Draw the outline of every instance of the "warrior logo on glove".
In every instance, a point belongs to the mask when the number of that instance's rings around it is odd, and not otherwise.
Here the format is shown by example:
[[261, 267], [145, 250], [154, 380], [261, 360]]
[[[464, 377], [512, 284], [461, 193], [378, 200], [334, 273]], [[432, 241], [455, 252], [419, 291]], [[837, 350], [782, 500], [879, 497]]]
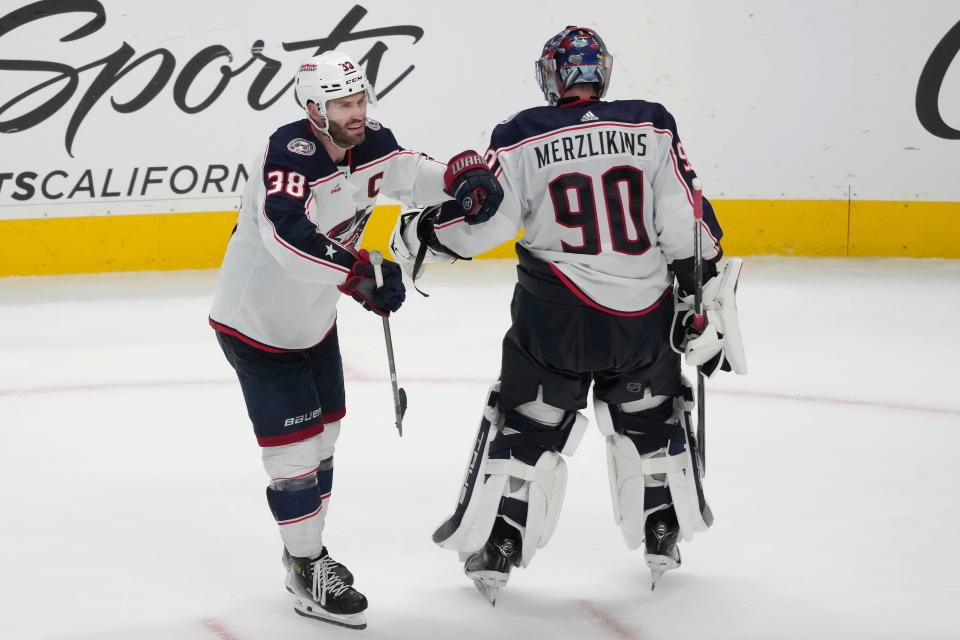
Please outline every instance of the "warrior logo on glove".
[[453, 157], [449, 162], [444, 177], [445, 191], [453, 197], [468, 224], [478, 224], [490, 219], [496, 212], [503, 199], [503, 191], [495, 176], [478, 153], [469, 149]]

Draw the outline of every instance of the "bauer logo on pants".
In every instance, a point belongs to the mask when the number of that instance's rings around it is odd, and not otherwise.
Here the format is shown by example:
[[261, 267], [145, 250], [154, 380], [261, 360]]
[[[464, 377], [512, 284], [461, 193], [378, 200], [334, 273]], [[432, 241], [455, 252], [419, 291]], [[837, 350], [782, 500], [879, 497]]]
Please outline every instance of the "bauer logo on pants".
[[289, 418], [284, 421], [284, 427], [287, 427], [296, 425], [313, 420], [321, 416], [321, 408], [314, 409], [314, 411], [297, 416], [293, 418]]

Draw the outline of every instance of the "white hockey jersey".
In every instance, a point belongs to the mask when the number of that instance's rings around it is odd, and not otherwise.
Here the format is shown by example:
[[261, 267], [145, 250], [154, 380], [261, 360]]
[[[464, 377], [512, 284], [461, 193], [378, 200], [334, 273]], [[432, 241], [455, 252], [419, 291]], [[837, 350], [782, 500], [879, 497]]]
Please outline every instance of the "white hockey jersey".
[[419, 153], [402, 149], [389, 129], [368, 118], [365, 141], [347, 152], [343, 165], [335, 165], [304, 119], [281, 127], [270, 137], [266, 150], [255, 160], [243, 195], [237, 227], [231, 237], [219, 275], [219, 284], [210, 314], [211, 326], [267, 351], [299, 350], [314, 346], [324, 338], [336, 321], [336, 305], [341, 295], [336, 286], [343, 283], [355, 259], [354, 252], [379, 193], [414, 206], [427, 206], [450, 199], [443, 189], [443, 175], [446, 165]]
[[[438, 239], [454, 253], [468, 258], [515, 236], [521, 225], [526, 232], [519, 242], [521, 285], [525, 274], [538, 281], [551, 280], [568, 298], [616, 315], [641, 315], [656, 306], [674, 282], [668, 267], [672, 262], [694, 256], [694, 219], [691, 181], [696, 175], [686, 157], [672, 116], [662, 105], [638, 100], [606, 102], [597, 100], [579, 100], [556, 106], [543, 106], [522, 111], [493, 129], [487, 160], [506, 192], [502, 206], [490, 221], [475, 226], [464, 224], [462, 217], [438, 220], [435, 226]], [[703, 259], [712, 260], [720, 255], [719, 239], [722, 233], [709, 202], [704, 199]]]

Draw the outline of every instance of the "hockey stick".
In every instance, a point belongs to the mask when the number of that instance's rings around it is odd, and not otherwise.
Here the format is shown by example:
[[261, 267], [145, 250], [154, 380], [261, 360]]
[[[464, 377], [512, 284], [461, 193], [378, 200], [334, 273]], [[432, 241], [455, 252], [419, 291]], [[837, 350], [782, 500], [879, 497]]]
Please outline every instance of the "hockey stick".
[[[703, 270], [701, 238], [703, 213], [702, 200], [702, 183], [699, 178], [694, 178], [692, 182], [693, 187], [694, 209], [694, 276], [695, 282], [693, 327], [698, 331], [702, 332], [706, 325], [706, 320], [703, 314], [702, 305], [702, 284]], [[705, 379], [702, 372], [702, 368], [697, 366], [697, 441], [700, 463], [701, 477], [705, 477], [706, 472], [705, 433]]]
[[[398, 386], [391, 332], [388, 317], [382, 317], [383, 328], [386, 346], [395, 410], [396, 425], [400, 438], [403, 434], [402, 427], [402, 420], [407, 407], [407, 398], [404, 389]], [[376, 287], [380, 289], [383, 285], [382, 265], [383, 257], [379, 251], [375, 250], [370, 253], [370, 261], [374, 268]]]

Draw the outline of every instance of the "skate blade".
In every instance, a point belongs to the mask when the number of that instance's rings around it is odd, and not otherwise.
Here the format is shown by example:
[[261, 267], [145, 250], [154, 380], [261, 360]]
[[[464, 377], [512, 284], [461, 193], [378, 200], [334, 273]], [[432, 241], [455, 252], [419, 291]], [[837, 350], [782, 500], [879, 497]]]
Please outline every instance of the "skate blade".
[[668, 556], [653, 554], [645, 554], [645, 560], [647, 565], [651, 572], [651, 591], [655, 590], [657, 582], [663, 574], [667, 571], [675, 569], [680, 566], [680, 562], [672, 557]]
[[345, 615], [335, 614], [326, 611], [318, 606], [308, 605], [304, 604], [302, 609], [295, 603], [294, 610], [298, 615], [351, 629], [361, 630], [366, 628], [367, 624], [365, 614], [361, 613]]
[[479, 580], [473, 580], [474, 584], [477, 589], [487, 600], [491, 606], [496, 606], [496, 598], [500, 588], [488, 585]]
[[468, 577], [473, 581], [476, 587], [485, 597], [491, 605], [495, 607], [497, 594], [506, 584], [510, 574], [494, 571], [475, 571], [473, 572], [465, 572]]
[[293, 596], [294, 604], [294, 611], [301, 616], [352, 629], [365, 629], [367, 625], [365, 614], [361, 612], [353, 614], [336, 614], [325, 610], [316, 602], [312, 598], [306, 597], [294, 588], [290, 574], [288, 574], [285, 584], [286, 590]]

